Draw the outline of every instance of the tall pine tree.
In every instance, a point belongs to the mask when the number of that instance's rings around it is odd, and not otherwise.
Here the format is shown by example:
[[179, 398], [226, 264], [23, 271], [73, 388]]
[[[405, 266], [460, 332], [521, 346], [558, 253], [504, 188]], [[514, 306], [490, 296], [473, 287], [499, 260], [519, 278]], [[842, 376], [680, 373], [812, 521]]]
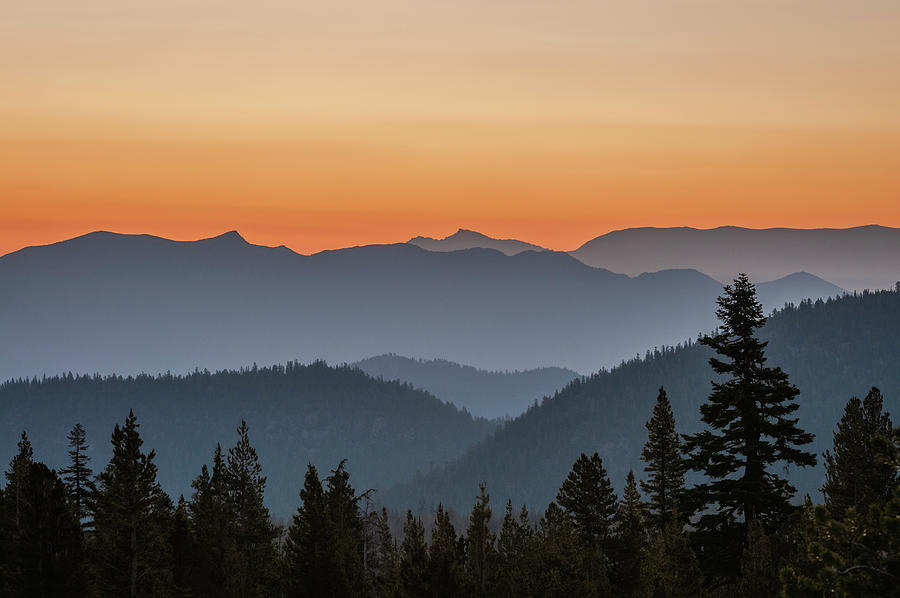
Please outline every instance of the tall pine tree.
[[196, 555], [195, 569], [191, 581], [193, 592], [201, 598], [212, 598], [224, 595], [226, 571], [225, 562], [225, 554], [231, 550], [231, 505], [228, 494], [224, 457], [221, 446], [217, 444], [213, 457], [213, 464], [211, 474], [206, 464], [202, 465], [200, 475], [191, 483], [194, 490], [188, 509], [197, 544], [201, 548]]
[[139, 425], [131, 410], [123, 426], [116, 425], [111, 438], [113, 453], [110, 461], [98, 477], [96, 493], [93, 499], [94, 539], [93, 553], [97, 586], [100, 595], [119, 598], [171, 596], [172, 564], [167, 532], [172, 508], [171, 500], [165, 495], [156, 479], [157, 468], [154, 462], [155, 452], [143, 453], [141, 449], [143, 443], [138, 431]]
[[847, 404], [834, 436], [834, 452], [825, 451], [826, 480], [822, 489], [827, 505], [833, 516], [840, 520], [850, 506], [862, 511], [875, 502], [887, 499], [897, 483], [897, 473], [891, 465], [876, 457], [877, 440], [890, 438], [892, 427], [890, 415], [883, 412], [883, 398], [879, 389], [873, 387], [862, 402], [854, 396]]
[[421, 519], [413, 516], [412, 510], [408, 510], [405, 524], [403, 528], [403, 538], [400, 549], [400, 573], [404, 595], [410, 598], [426, 598], [429, 594], [429, 580], [428, 576], [429, 566], [428, 548], [425, 541], [425, 529]]
[[641, 481], [640, 485], [647, 498], [647, 507], [650, 525], [657, 531], [661, 530], [671, 521], [676, 510], [678, 501], [684, 490], [684, 464], [681, 454], [681, 442], [676, 431], [674, 415], [664, 388], [660, 387], [651, 418], [646, 424], [648, 439], [643, 448], [641, 458], [646, 464], [644, 470], [647, 474], [647, 481]]
[[765, 344], [757, 338], [756, 332], [766, 321], [755, 288], [744, 273], [718, 297], [716, 314], [721, 323], [715, 335], [703, 337], [700, 342], [712, 348], [718, 354], [710, 359], [711, 368], [720, 378], [712, 383], [713, 389], [706, 403], [701, 406], [702, 420], [708, 429], [685, 437], [690, 467], [706, 476], [707, 481], [691, 489], [689, 495], [691, 510], [702, 513], [696, 524], [698, 537], [716, 574], [731, 578], [738, 576], [738, 558], [743, 548], [747, 524], [757, 520], [768, 530], [776, 529], [792, 509], [790, 499], [796, 490], [787, 480], [778, 475], [775, 465], [813, 466], [816, 461], [814, 455], [798, 447], [811, 443], [814, 437], [797, 426], [797, 419], [790, 416], [799, 408], [795, 400], [799, 392], [780, 368], [766, 367]]
[[345, 584], [339, 579], [340, 573], [336, 557], [336, 546], [335, 531], [330, 518], [325, 494], [316, 467], [309, 463], [302, 490], [300, 492], [301, 503], [288, 530], [285, 550], [286, 554], [286, 593], [288, 597], [305, 598], [334, 595]]
[[631, 596], [637, 588], [639, 583], [641, 557], [647, 541], [644, 507], [637, 489], [637, 485], [633, 471], [629, 470], [622, 498], [617, 510], [615, 535], [616, 541], [615, 567], [610, 571], [610, 578], [621, 596]]
[[89, 466], [90, 458], [86, 451], [90, 448], [86, 440], [86, 432], [82, 425], [78, 422], [69, 433], [67, 437], [69, 448], [68, 454], [71, 462], [67, 467], [60, 470], [68, 488], [70, 498], [76, 515], [81, 524], [86, 526], [89, 510], [89, 501], [93, 491], [92, 471]]
[[229, 449], [225, 467], [225, 475], [229, 512], [231, 516], [230, 537], [225, 556], [226, 570], [226, 595], [236, 598], [248, 598], [265, 595], [271, 591], [266, 588], [267, 579], [274, 557], [274, 541], [278, 532], [271, 522], [268, 510], [263, 503], [266, 482], [256, 451], [250, 442], [247, 424], [243, 420], [237, 430], [238, 440], [235, 446]]
[[474, 596], [486, 597], [494, 594], [493, 584], [496, 576], [495, 539], [490, 529], [490, 522], [492, 515], [489, 496], [486, 492], [485, 484], [480, 484], [480, 492], [470, 516], [466, 536], [467, 551], [466, 564], [467, 579], [470, 590], [469, 595]]
[[596, 452], [590, 457], [582, 453], [574, 463], [572, 469], [558, 492], [557, 501], [570, 518], [583, 546], [587, 548], [599, 548], [603, 550], [608, 548], [617, 507], [617, 500], [601, 458]]

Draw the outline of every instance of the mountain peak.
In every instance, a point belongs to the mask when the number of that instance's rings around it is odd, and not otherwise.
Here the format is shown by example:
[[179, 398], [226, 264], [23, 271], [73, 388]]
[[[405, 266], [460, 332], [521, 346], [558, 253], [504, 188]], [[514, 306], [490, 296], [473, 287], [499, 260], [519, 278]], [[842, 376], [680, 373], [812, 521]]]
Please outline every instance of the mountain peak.
[[237, 230], [231, 230], [217, 236], [202, 240], [206, 241], [223, 242], [241, 244], [249, 244]]
[[460, 228], [455, 233], [440, 239], [422, 236], [413, 237], [406, 243], [418, 246], [429, 251], [446, 252], [477, 248], [493, 249], [501, 252], [509, 256], [528, 251], [547, 251], [546, 249], [537, 245], [514, 239], [498, 239], [470, 229]]

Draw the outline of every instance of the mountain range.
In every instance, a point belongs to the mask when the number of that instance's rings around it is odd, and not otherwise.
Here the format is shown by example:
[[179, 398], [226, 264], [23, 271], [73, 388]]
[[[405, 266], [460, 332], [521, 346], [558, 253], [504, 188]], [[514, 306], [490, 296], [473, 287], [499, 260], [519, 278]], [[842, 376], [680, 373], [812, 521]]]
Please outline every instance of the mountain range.
[[810, 272], [848, 290], [879, 289], [891, 288], [900, 278], [900, 229], [877, 226], [865, 226], [843, 229], [792, 229], [786, 228], [752, 229], [730, 226], [709, 229], [680, 228], [635, 228], [611, 232], [589, 241], [570, 254], [587, 264], [633, 275], [655, 270], [687, 267], [699, 270], [719, 281], [727, 282], [743, 271], [756, 280], [772, 280], [800, 271]]
[[[478, 248], [444, 252], [428, 251], [411, 244], [373, 245], [302, 255], [285, 248], [251, 245], [236, 232], [188, 243], [155, 237], [97, 232], [51, 245], [26, 248], [0, 258], [0, 379], [66, 372], [94, 373], [189, 372], [196, 368], [236, 368], [247, 364], [324, 359], [332, 363], [350, 362], [385, 353], [438, 357], [495, 371], [558, 366], [584, 373], [613, 365], [651, 347], [674, 344], [714, 327], [714, 302], [722, 287], [718, 281], [694, 269], [664, 270], [632, 277], [587, 265], [565, 253], [531, 250], [508, 256], [496, 250]], [[760, 294], [768, 309], [807, 297], [818, 298], [841, 294], [843, 289], [808, 274], [759, 284]]]

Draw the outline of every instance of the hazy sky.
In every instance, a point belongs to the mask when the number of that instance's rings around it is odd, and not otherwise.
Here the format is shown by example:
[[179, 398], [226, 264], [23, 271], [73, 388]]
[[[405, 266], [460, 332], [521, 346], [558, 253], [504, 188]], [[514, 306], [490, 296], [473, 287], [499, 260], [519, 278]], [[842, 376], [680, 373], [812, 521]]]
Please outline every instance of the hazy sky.
[[417, 0], [350, 1], [236, 0], [0, 0], [0, 253], [101, 229], [193, 239], [237, 228], [253, 243], [282, 244], [306, 252], [351, 244], [397, 241], [419, 234], [443, 237], [461, 226], [568, 250], [609, 229], [647, 225], [846, 226], [870, 223], [900, 226], [900, 7], [898, 0], [667, 0]]

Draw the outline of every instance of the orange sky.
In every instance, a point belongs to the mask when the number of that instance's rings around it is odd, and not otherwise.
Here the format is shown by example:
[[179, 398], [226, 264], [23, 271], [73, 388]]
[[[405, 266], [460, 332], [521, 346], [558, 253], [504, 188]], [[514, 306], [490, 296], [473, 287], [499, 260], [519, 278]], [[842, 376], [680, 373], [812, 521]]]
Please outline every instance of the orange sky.
[[238, 228], [250, 242], [287, 245], [303, 253], [353, 244], [404, 240], [418, 234], [442, 237], [462, 227], [569, 250], [608, 230], [632, 226], [847, 226], [874, 223], [900, 227], [900, 5], [896, 0], [762, 0], [727, 2], [708, 0], [501, 0], [259, 1], [163, 0], [142, 3], [118, 0], [31, 0], [5, 3], [0, 28], [0, 253], [101, 229], [192, 239]]

